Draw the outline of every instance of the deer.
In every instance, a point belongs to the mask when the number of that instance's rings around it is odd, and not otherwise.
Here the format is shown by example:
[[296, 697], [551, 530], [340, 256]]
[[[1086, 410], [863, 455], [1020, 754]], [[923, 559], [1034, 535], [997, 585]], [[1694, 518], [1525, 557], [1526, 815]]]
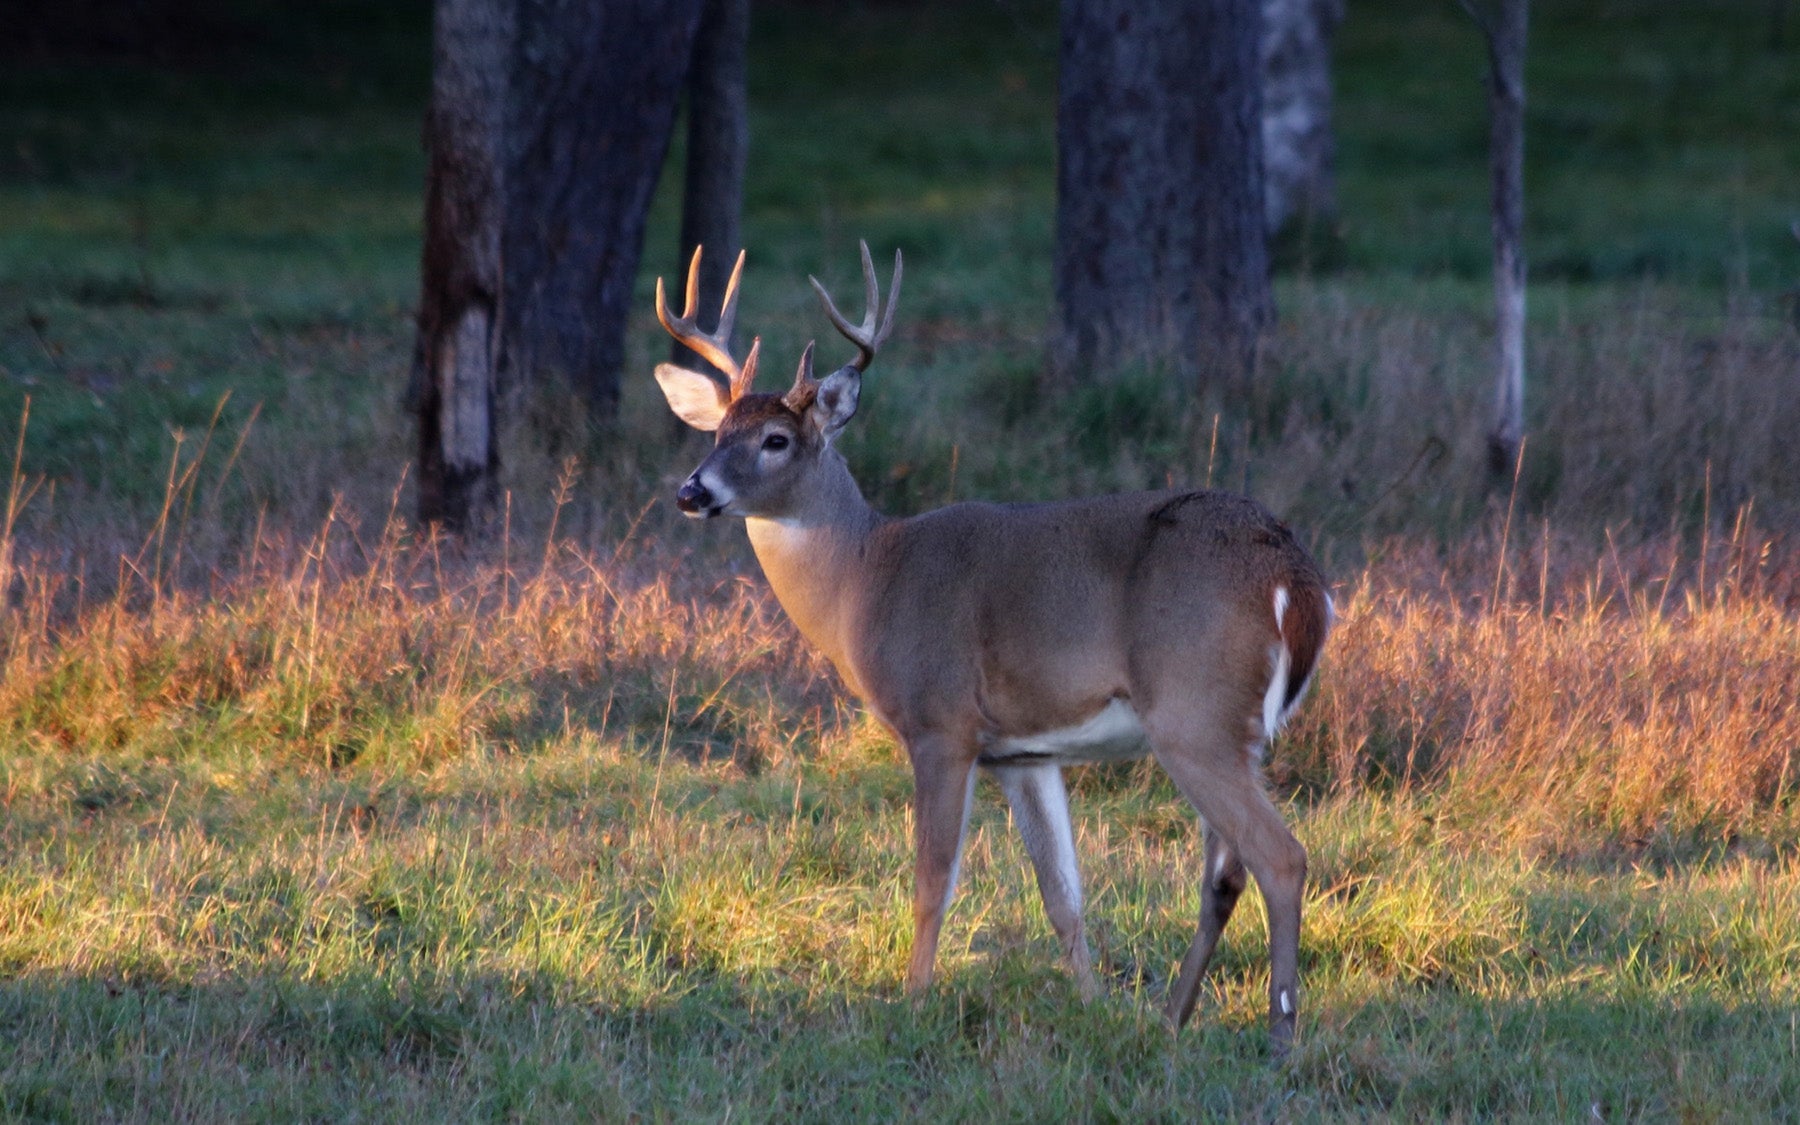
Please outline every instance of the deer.
[[1273, 1057], [1285, 1058], [1297, 1033], [1299, 944], [1307, 855], [1268, 795], [1261, 775], [1264, 747], [1299, 706], [1335, 615], [1325, 576], [1288, 526], [1250, 498], [1213, 490], [1146, 491], [1046, 503], [958, 502], [903, 519], [882, 515], [866, 502], [834, 441], [856, 413], [862, 380], [892, 330], [904, 266], [898, 249], [884, 309], [867, 241], [861, 244], [866, 313], [852, 325], [816, 277], [810, 278], [828, 320], [857, 350], [855, 358], [820, 378], [814, 373], [814, 340], [801, 352], [793, 386], [782, 394], [753, 392], [761, 338], [739, 363], [730, 346], [745, 255], [740, 252], [713, 332], [696, 325], [698, 247], [687, 274], [685, 312], [674, 316], [658, 278], [655, 309], [663, 327], [721, 374], [662, 363], [653, 372], [672, 411], [692, 428], [715, 434], [715, 445], [676, 492], [676, 508], [692, 518], [740, 517], [766, 579], [791, 622], [902, 745], [915, 779], [913, 936], [904, 989], [916, 998], [931, 986], [943, 921], [954, 894], [978, 768], [997, 780], [1033, 865], [1042, 902], [1083, 1001], [1101, 993], [1083, 923], [1083, 897], [1063, 768], [1072, 764], [1154, 757], [1202, 818], [1204, 859], [1200, 924], [1165, 999], [1165, 1016], [1176, 1031], [1189, 1021], [1209, 963], [1250, 875], [1265, 899], [1269, 940], [1269, 1030]]

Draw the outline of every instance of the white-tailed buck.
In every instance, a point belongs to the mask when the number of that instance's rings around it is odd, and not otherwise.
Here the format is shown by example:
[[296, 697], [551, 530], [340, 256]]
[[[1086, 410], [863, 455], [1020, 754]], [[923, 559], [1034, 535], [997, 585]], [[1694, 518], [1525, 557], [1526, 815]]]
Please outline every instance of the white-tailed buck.
[[914, 937], [906, 984], [911, 993], [930, 985], [942, 920], [955, 886], [977, 765], [992, 771], [1008, 800], [1034, 865], [1044, 905], [1084, 997], [1099, 992], [1082, 922], [1082, 898], [1062, 766], [1154, 754], [1205, 822], [1201, 921], [1165, 1007], [1176, 1027], [1190, 1017], [1204, 972], [1250, 873], [1263, 891], [1270, 934], [1270, 1021], [1275, 1053], [1284, 1055], [1296, 1030], [1298, 948], [1306, 857], [1265, 792], [1260, 775], [1262, 749], [1304, 693], [1333, 618], [1321, 571], [1283, 523], [1248, 498], [1211, 491], [1143, 492], [1044, 504], [958, 503], [904, 520], [882, 516], [866, 503], [832, 442], [856, 411], [861, 379], [891, 330], [902, 273], [898, 252], [884, 315], [867, 244], [861, 247], [868, 311], [861, 325], [850, 324], [814, 278], [826, 315], [860, 355], [821, 379], [814, 375], [811, 343], [801, 355], [795, 383], [784, 395], [751, 393], [760, 340], [740, 365], [729, 349], [743, 256], [732, 276], [715, 333], [695, 326], [697, 250], [682, 317], [671, 314], [658, 280], [657, 314], [669, 332], [728, 375], [725, 381], [665, 363], [654, 372], [673, 411], [694, 428], [717, 433], [716, 446], [679, 489], [677, 506], [690, 517], [740, 516], [775, 595], [806, 638], [829, 656], [843, 678], [905, 745], [915, 776]]

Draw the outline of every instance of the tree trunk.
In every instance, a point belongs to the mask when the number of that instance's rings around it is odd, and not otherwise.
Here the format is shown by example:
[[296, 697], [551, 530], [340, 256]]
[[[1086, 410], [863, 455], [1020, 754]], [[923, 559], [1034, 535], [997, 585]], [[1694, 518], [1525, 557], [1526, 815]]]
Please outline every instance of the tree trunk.
[[[740, 248], [740, 217], [748, 142], [746, 91], [749, 0], [705, 0], [688, 79], [687, 146], [679, 254], [675, 276], [684, 278], [695, 247], [706, 247], [700, 274], [698, 324], [704, 331], [714, 331], [729, 275]], [[703, 372], [712, 366], [684, 344], [673, 342], [670, 361]], [[675, 418], [680, 434], [690, 432], [686, 424]]]
[[1526, 263], [1523, 242], [1524, 65], [1527, 39], [1527, 0], [1500, 0], [1490, 19], [1466, 0], [1463, 6], [1475, 20], [1486, 41], [1489, 56], [1490, 158], [1496, 311], [1496, 376], [1493, 423], [1488, 438], [1489, 471], [1501, 479], [1512, 474], [1524, 435], [1523, 402], [1525, 375]]
[[1331, 55], [1332, 36], [1344, 17], [1343, 0], [1263, 0], [1262, 71], [1265, 221], [1271, 235], [1292, 222], [1329, 222], [1336, 214]]
[[[568, 379], [600, 419], [616, 410], [625, 331], [650, 199], [667, 150], [680, 92], [693, 64], [705, 88], [706, 126], [695, 125], [701, 168], [689, 176], [689, 213], [730, 225], [702, 236], [735, 243], [743, 164], [745, 0], [436, 0], [432, 101], [426, 131], [430, 155], [418, 338], [407, 402], [420, 422], [419, 517], [460, 533], [477, 524], [498, 493], [498, 415], [511, 390], [547, 371]], [[703, 3], [720, 10], [707, 53], [694, 58]]]
[[503, 109], [514, 27], [512, 0], [438, 0], [434, 12], [432, 94], [424, 133], [429, 151], [421, 289], [410, 403], [418, 418], [419, 460], [418, 501], [420, 520], [463, 533], [494, 500], [498, 462], [495, 421], [504, 206]]
[[1055, 281], [1058, 323], [1051, 363], [1060, 380], [1110, 377], [1135, 368], [1165, 371], [1189, 388], [1244, 387], [1254, 367], [1261, 336], [1272, 314], [1262, 187], [1259, 0], [1221, 0], [1195, 5], [1168, 0], [1063, 0], [1061, 15]]
[[530, 379], [557, 372], [581, 391], [595, 417], [610, 417], [617, 407], [624, 338], [650, 198], [666, 154], [681, 85], [686, 78], [702, 0], [639, 0], [629, 3], [595, 3], [590, 0], [519, 0], [520, 24], [509, 117], [508, 205], [505, 238], [507, 368], [512, 377]]

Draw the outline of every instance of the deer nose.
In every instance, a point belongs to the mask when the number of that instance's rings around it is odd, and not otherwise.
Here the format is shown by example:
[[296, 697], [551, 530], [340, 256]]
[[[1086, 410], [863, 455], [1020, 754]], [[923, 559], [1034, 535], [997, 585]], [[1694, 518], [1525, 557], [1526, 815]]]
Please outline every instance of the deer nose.
[[676, 504], [679, 510], [688, 515], [710, 514], [717, 508], [710, 490], [700, 482], [697, 474], [683, 483], [677, 493]]

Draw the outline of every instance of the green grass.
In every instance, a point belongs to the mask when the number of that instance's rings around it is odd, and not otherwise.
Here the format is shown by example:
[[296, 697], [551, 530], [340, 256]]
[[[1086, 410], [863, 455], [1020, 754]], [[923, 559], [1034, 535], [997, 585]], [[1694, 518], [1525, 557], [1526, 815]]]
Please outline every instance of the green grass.
[[1111, 995], [1084, 1009], [1062, 973], [1018, 842], [985, 782], [935, 992], [917, 1007], [898, 997], [909, 927], [908, 772], [779, 619], [734, 529], [684, 524], [664, 503], [700, 448], [675, 445], [647, 370], [667, 349], [649, 311], [652, 276], [675, 273], [673, 176], [655, 203], [619, 421], [589, 427], [551, 387], [521, 406], [508, 442], [509, 535], [476, 550], [416, 540], [387, 513], [409, 510], [410, 427], [397, 406], [413, 341], [427, 5], [192, 6], [223, 52], [13, 54], [0, 74], [0, 461], [22, 440], [21, 508], [0, 529], [0, 1119], [604, 1119], [1785, 1118], [1800, 1105], [1800, 809], [1795, 787], [1800, 411], [1797, 321], [1800, 13], [1707, 0], [1678, 5], [1534, 3], [1527, 151], [1532, 292], [1530, 438], [1516, 496], [1489, 493], [1482, 465], [1489, 313], [1484, 113], [1477, 39], [1451, 4], [1356, 2], [1338, 46], [1341, 226], [1286, 245], [1266, 379], [1248, 404], [1175, 403], [1152, 376], [1049, 398], [1038, 391], [1050, 297], [1055, 28], [1052, 4], [757, 6], [743, 325], [764, 336], [772, 383], [822, 325], [803, 277], [853, 292], [856, 238], [907, 252], [905, 307], [844, 445], [874, 499], [905, 512], [968, 496], [1031, 499], [1175, 481], [1244, 487], [1293, 519], [1334, 567], [1348, 618], [1271, 775], [1311, 858], [1301, 1042], [1287, 1068], [1265, 1065], [1261, 904], [1246, 903], [1190, 1029], [1174, 1038], [1152, 1013], [1198, 914], [1194, 818], [1153, 770], [1083, 771], [1073, 783], [1093, 936]]
[[586, 737], [522, 755], [479, 754], [418, 772], [324, 776], [245, 763], [119, 766], [12, 760], [7, 785], [39, 794], [4, 833], [10, 861], [0, 891], [0, 1027], [11, 1047], [0, 1067], [0, 1107], [25, 1118], [374, 1116], [395, 1119], [580, 1116], [842, 1120], [908, 1117], [1290, 1117], [1372, 1113], [1407, 1118], [1587, 1115], [1735, 1120], [1783, 1116], [1800, 1096], [1793, 1017], [1800, 1000], [1800, 866], [1737, 857], [1661, 870], [1547, 864], [1436, 842], [1430, 800], [1358, 798], [1295, 809], [1315, 862], [1305, 953], [1307, 1031], [1290, 1067], [1268, 1069], [1262, 1052], [1262, 937], [1254, 897], [1228, 942], [1194, 1028], [1172, 1038], [1151, 1008], [1197, 916], [1195, 833], [1171, 825], [1167, 786], [1112, 785], [1078, 799], [1097, 951], [1114, 993], [1085, 1009], [1059, 971], [1017, 839], [984, 786], [936, 993], [918, 1008], [896, 998], [906, 930], [907, 781], [889, 748], [845, 749], [750, 780], [731, 769], [670, 769]]
[[[1658, 280], [1711, 286], [1792, 286], [1800, 275], [1800, 254], [1787, 230], [1800, 206], [1790, 174], [1800, 103], [1800, 23], [1790, 11], [1778, 29], [1775, 5], [1747, 6], [1723, 0], [1673, 5], [1572, 2], [1532, 4], [1527, 82], [1525, 241], [1533, 277], [1583, 283]], [[1387, 2], [1352, 7], [1337, 55], [1345, 257], [1360, 269], [1485, 276], [1490, 267], [1486, 202], [1486, 108], [1480, 40], [1455, 5]]]

